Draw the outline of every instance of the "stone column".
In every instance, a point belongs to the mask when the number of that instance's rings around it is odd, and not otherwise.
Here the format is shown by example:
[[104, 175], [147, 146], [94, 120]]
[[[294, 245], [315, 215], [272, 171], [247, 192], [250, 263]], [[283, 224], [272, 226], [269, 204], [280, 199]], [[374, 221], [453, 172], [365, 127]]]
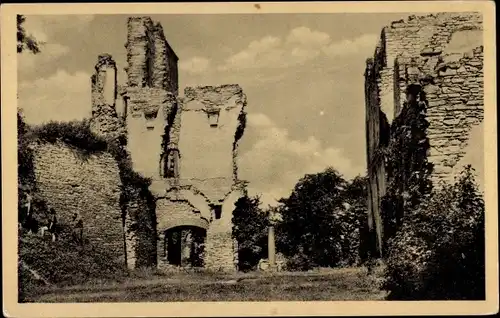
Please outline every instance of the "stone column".
[[167, 247], [168, 249], [166, 236], [164, 231], [158, 233], [157, 252], [157, 265], [158, 269], [164, 269], [168, 264], [167, 249]]
[[272, 270], [276, 267], [276, 258], [275, 243], [275, 239], [274, 226], [270, 225], [268, 229], [268, 254], [269, 264]]
[[149, 75], [147, 71], [148, 65], [147, 66], [148, 60], [147, 55], [150, 49], [150, 41], [148, 37], [153, 24], [151, 19], [148, 17], [129, 17], [127, 25], [128, 29], [127, 38], [127, 42], [125, 46], [127, 50], [127, 58], [128, 66], [126, 70], [128, 77], [128, 87], [144, 87]]

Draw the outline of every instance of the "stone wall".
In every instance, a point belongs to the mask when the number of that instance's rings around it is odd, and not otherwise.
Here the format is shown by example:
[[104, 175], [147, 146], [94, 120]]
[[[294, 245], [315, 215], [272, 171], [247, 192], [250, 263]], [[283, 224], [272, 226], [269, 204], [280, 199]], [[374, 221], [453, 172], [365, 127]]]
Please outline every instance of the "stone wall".
[[89, 240], [91, 244], [97, 244], [111, 252], [117, 260], [125, 262], [124, 237], [122, 222], [122, 214], [119, 202], [121, 191], [121, 184], [118, 166], [114, 158], [108, 153], [85, 155], [82, 151], [61, 143], [37, 143], [34, 148], [34, 168], [38, 190], [41, 197], [56, 211], [59, 222], [63, 224], [71, 224], [73, 214], [77, 213], [83, 220], [84, 230], [84, 237]]
[[98, 58], [95, 68], [95, 72], [91, 79], [92, 108], [91, 129], [94, 133], [105, 138], [113, 140], [117, 140], [125, 137], [124, 121], [118, 115], [116, 111], [117, 87], [117, 74], [116, 63], [109, 54], [101, 54]]
[[379, 46], [380, 48], [378, 57], [376, 53], [376, 58], [380, 59], [379, 80], [378, 84], [380, 93], [380, 105], [381, 109], [387, 117], [390, 124], [401, 106], [394, 103], [394, 79], [393, 75], [394, 63], [398, 56], [406, 57], [429, 56], [439, 55], [444, 52], [454, 33], [462, 31], [482, 29], [482, 17], [480, 13], [438, 13], [425, 16], [411, 16], [406, 20], [395, 21], [382, 30]]
[[458, 57], [451, 55], [438, 56], [434, 59], [421, 59], [412, 62], [413, 66], [401, 65], [399, 67], [406, 77], [400, 85], [404, 88], [405, 84], [414, 80], [408, 77], [419, 77], [419, 81], [423, 86], [427, 102], [426, 116], [429, 123], [427, 134], [430, 144], [429, 160], [434, 166], [432, 178], [435, 184], [441, 181], [451, 182], [461, 167], [456, 167], [461, 158], [466, 154], [465, 150], [469, 142], [470, 132], [474, 127], [482, 122], [484, 114], [483, 73], [483, 48], [480, 46]]
[[145, 191], [127, 184], [124, 190], [126, 194], [124, 225], [125, 243], [127, 267], [131, 269], [142, 267], [151, 267], [157, 265], [156, 244], [156, 219], [154, 198], [150, 194]]
[[181, 156], [181, 179], [201, 179], [226, 178], [230, 180], [235, 180], [233, 168], [233, 145], [237, 129], [240, 124], [239, 117], [240, 113], [244, 111], [244, 107], [247, 99], [238, 85], [224, 85], [215, 87], [210, 86], [191, 88], [186, 88], [182, 106], [181, 127], [179, 142], [179, 148]]
[[128, 78], [128, 84], [123, 95], [126, 102], [126, 120], [128, 135], [128, 149], [131, 154], [134, 170], [147, 177], [154, 178], [160, 178], [162, 156], [166, 151], [164, 143], [164, 135], [171, 129], [177, 109], [178, 77], [177, 63], [178, 59], [175, 53], [165, 39], [161, 25], [152, 21], [149, 17], [130, 17], [128, 21], [128, 35], [126, 44], [128, 65], [126, 69]]
[[238, 250], [237, 243], [232, 236], [232, 217], [236, 202], [243, 194], [241, 190], [236, 187], [234, 187], [231, 193], [224, 199], [222, 206], [222, 211], [220, 219], [216, 219], [215, 214], [212, 217], [212, 222], [207, 230], [207, 234], [205, 246], [205, 267], [211, 270], [222, 271], [233, 271], [237, 269], [238, 259]]
[[[383, 236], [381, 222], [380, 199], [385, 194], [388, 182], [385, 169], [384, 151], [390, 135], [389, 126], [400, 113], [407, 96], [407, 89], [410, 84], [417, 84], [422, 86], [427, 104], [426, 117], [429, 124], [427, 131], [430, 147], [428, 158], [434, 165], [432, 179], [435, 185], [441, 180], [450, 182], [460, 169], [456, 166], [463, 163], [462, 157], [468, 156], [470, 131], [483, 120], [482, 45], [482, 17], [480, 13], [439, 13], [420, 17], [412, 16], [405, 20], [396, 21], [383, 29], [373, 57], [367, 60], [365, 76], [366, 131], [367, 147], [367, 164], [369, 180], [369, 224], [376, 229], [380, 247]], [[473, 147], [475, 152], [483, 151], [477, 147]]]

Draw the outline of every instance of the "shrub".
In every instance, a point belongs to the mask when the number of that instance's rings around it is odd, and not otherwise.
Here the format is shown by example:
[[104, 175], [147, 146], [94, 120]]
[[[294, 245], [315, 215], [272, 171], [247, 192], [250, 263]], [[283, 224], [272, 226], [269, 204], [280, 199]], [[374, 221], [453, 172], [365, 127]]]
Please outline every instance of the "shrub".
[[388, 298], [400, 300], [469, 300], [484, 299], [485, 295], [484, 224], [484, 202], [474, 182], [472, 168], [467, 166], [453, 185], [444, 184], [436, 190], [414, 210], [409, 212], [404, 218], [402, 227], [389, 242], [385, 288], [390, 292]]
[[255, 269], [260, 259], [265, 258], [267, 254], [267, 237], [268, 222], [266, 214], [259, 208], [260, 202], [259, 197], [250, 197], [246, 194], [235, 203], [235, 209], [233, 213], [233, 237], [238, 241], [238, 268], [243, 271]]
[[[94, 279], [121, 279], [127, 276], [127, 271], [125, 270], [123, 262], [114, 260], [109, 254], [107, 250], [98, 247], [91, 244], [86, 244], [82, 246], [67, 237], [63, 237], [54, 243], [47, 237], [43, 238], [38, 236], [32, 235], [27, 237], [19, 238], [19, 259], [22, 260], [40, 275], [46, 279], [52, 284], [61, 286], [66, 285], [82, 284]], [[29, 296], [32, 292], [36, 292], [36, 284], [30, 274], [23, 270], [19, 272], [20, 290], [20, 301], [24, 301], [29, 300]], [[69, 231], [62, 231], [65, 233]]]

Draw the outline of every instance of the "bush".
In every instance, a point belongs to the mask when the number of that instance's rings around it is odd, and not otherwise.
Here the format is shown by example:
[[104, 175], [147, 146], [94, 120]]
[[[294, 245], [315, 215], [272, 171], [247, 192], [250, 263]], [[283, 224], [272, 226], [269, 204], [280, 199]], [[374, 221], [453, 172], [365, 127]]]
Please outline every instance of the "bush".
[[390, 292], [387, 299], [404, 300], [476, 300], [485, 298], [484, 202], [474, 182], [472, 168], [468, 165], [453, 185], [444, 185], [425, 200], [419, 206], [404, 217], [402, 227], [389, 242], [385, 288]]
[[[122, 261], [115, 261], [107, 251], [91, 244], [80, 245], [69, 238], [65, 234], [58, 241], [53, 242], [47, 237], [43, 238], [36, 235], [19, 238], [19, 259], [23, 261], [40, 275], [46, 279], [52, 284], [59, 286], [79, 284], [87, 283], [90, 280], [108, 279], [119, 280], [125, 278], [128, 274]], [[19, 281], [20, 289], [19, 293], [20, 301], [29, 301], [29, 296], [36, 292], [38, 285], [31, 275], [22, 269], [19, 274]], [[65, 233], [69, 231], [62, 231]]]
[[259, 208], [260, 200], [258, 197], [250, 197], [246, 194], [235, 203], [235, 209], [233, 213], [233, 237], [238, 241], [238, 266], [239, 270], [246, 271], [255, 269], [260, 259], [267, 257], [267, 237], [268, 222], [266, 214]]

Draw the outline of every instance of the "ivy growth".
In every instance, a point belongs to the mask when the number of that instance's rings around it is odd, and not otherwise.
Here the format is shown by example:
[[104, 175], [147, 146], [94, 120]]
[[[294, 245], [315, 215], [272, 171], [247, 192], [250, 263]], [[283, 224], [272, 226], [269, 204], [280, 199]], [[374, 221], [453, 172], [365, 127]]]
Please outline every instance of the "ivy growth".
[[384, 251], [387, 247], [387, 243], [401, 225], [403, 216], [409, 211], [413, 210], [432, 190], [432, 185], [430, 177], [434, 166], [427, 160], [427, 153], [430, 147], [426, 132], [429, 125], [425, 115], [426, 107], [425, 93], [417, 86], [411, 86], [408, 90], [408, 100], [404, 104], [400, 115], [394, 121], [391, 127], [391, 137], [387, 148], [383, 150], [386, 163], [388, 182], [386, 194], [382, 199], [381, 205], [383, 218], [384, 234]]

